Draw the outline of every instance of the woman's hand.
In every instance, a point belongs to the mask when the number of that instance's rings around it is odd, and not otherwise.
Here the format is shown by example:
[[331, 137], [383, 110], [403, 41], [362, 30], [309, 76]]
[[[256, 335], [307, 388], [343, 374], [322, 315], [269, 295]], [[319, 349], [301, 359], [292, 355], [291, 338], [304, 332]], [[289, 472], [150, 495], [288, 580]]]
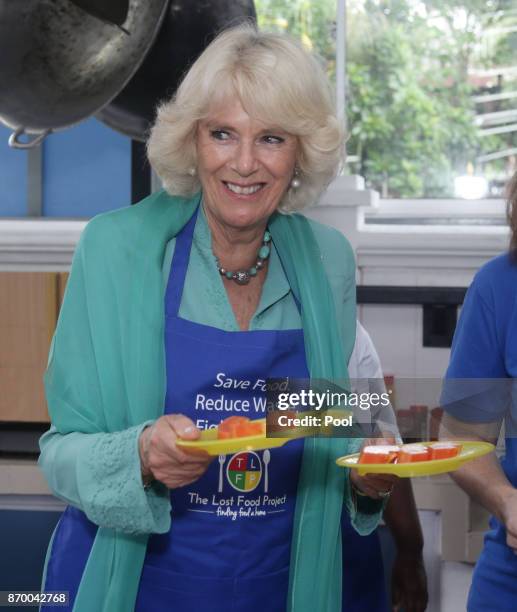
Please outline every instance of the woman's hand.
[[154, 479], [160, 481], [170, 489], [181, 487], [189, 484], [197, 480], [204, 474], [213, 458], [203, 451], [193, 453], [183, 451], [176, 443], [176, 439], [195, 440], [199, 438], [200, 432], [195, 426], [192, 420], [181, 414], [161, 416], [153, 425], [143, 430], [139, 440], [139, 447], [142, 470], [142, 475], [144, 482]]
[[353, 485], [359, 492], [373, 499], [379, 500], [387, 497], [391, 492], [397, 477], [389, 474], [369, 474], [362, 476], [359, 475], [355, 469], [351, 471], [350, 479]]
[[[350, 478], [353, 485], [359, 492], [373, 499], [379, 500], [386, 498], [390, 494], [397, 479], [396, 476], [388, 474], [367, 474], [363, 476], [359, 475], [356, 469], [351, 470]], [[362, 447], [376, 445], [395, 444], [394, 438], [374, 438], [365, 440]]]

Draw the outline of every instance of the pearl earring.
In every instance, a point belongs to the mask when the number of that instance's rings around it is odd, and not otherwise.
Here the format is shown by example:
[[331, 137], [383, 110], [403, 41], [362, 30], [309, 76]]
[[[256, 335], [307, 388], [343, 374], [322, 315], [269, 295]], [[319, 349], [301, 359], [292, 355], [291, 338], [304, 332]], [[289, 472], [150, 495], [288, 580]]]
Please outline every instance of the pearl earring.
[[192, 177], [194, 177], [196, 174], [196, 168], [194, 167], [190, 167], [188, 170], [188, 174]]
[[298, 189], [301, 185], [301, 181], [298, 175], [299, 175], [299, 171], [297, 167], [295, 167], [294, 171], [294, 175], [291, 181], [290, 186], [292, 189]]

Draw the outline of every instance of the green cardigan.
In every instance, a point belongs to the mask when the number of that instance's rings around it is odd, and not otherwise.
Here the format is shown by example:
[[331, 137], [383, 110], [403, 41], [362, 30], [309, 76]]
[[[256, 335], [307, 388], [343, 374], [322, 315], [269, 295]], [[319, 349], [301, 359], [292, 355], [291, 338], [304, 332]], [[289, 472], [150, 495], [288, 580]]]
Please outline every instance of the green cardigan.
[[[41, 439], [40, 465], [54, 494], [80, 509], [99, 527], [78, 591], [73, 612], [105, 612], [133, 610], [149, 534], [167, 532], [170, 527], [170, 504], [168, 490], [159, 484], [144, 492], [139, 471], [138, 437], [145, 423], [162, 416], [165, 392], [164, 319], [162, 265], [167, 242], [182, 229], [199, 204], [199, 194], [191, 199], [173, 198], [161, 190], [134, 206], [95, 217], [87, 226], [79, 241], [50, 353], [45, 385], [52, 427]], [[338, 612], [341, 608], [341, 550], [340, 517], [344, 502], [358, 531], [364, 535], [376, 528], [381, 512], [362, 514], [353, 503], [347, 471], [335, 466], [334, 458], [357, 449], [360, 440], [309, 438], [305, 443], [297, 496], [293, 534], [288, 610], [296, 612], [310, 611]], [[324, 246], [320, 247], [309, 222], [304, 216], [275, 214], [268, 224], [292, 289], [302, 304], [302, 322], [306, 343], [306, 354], [311, 377], [347, 380], [346, 364], [353, 348], [355, 333], [354, 265], [352, 251], [344, 239], [343, 261], [335, 264], [346, 272], [335, 275], [325, 271]]]

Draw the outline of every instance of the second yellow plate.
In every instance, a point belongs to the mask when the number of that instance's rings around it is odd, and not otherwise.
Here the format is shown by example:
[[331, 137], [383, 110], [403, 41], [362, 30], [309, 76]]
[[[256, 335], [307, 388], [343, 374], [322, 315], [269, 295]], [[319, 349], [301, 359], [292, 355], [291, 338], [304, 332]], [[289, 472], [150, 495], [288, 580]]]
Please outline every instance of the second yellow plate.
[[[360, 476], [370, 473], [378, 473], [391, 474], [401, 477], [417, 477], [435, 475], [450, 472], [455, 470], [468, 461], [487, 454], [494, 450], [494, 445], [486, 442], [474, 441], [458, 441], [462, 446], [460, 453], [453, 458], [398, 464], [358, 464], [359, 453], [342, 457], [336, 460], [337, 465], [358, 470]], [[431, 445], [433, 442], [423, 442], [422, 444], [426, 446]]]

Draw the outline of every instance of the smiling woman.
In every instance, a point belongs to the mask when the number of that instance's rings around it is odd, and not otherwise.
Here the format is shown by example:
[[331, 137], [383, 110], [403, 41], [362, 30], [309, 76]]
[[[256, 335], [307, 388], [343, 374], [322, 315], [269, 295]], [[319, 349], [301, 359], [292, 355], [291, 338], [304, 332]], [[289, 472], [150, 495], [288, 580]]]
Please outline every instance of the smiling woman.
[[266, 602], [270, 612], [309, 610], [338, 612], [341, 604], [341, 557], [339, 527], [344, 505], [357, 532], [366, 534], [376, 527], [392, 477], [359, 476], [336, 467], [335, 458], [358, 451], [362, 440], [341, 438], [295, 439], [260, 455], [243, 446], [214, 464], [206, 453], [189, 453], [179, 441], [198, 441], [203, 429], [214, 429], [224, 417], [247, 412], [265, 417], [267, 395], [263, 381], [316, 378], [345, 380], [355, 334], [355, 266], [350, 246], [339, 232], [285, 211], [312, 204], [336, 173], [342, 157], [343, 134], [333, 108], [331, 90], [316, 60], [289, 38], [240, 27], [221, 34], [192, 66], [174, 98], [161, 106], [148, 146], [150, 160], [166, 187], [137, 205], [95, 218], [87, 226], [76, 253], [52, 348], [45, 382], [52, 427], [41, 440], [41, 465], [54, 492], [71, 504], [60, 521], [50, 545], [43, 590], [69, 590], [74, 612], [125, 610], [144, 612], [203, 610], [207, 612], [261, 612]]

